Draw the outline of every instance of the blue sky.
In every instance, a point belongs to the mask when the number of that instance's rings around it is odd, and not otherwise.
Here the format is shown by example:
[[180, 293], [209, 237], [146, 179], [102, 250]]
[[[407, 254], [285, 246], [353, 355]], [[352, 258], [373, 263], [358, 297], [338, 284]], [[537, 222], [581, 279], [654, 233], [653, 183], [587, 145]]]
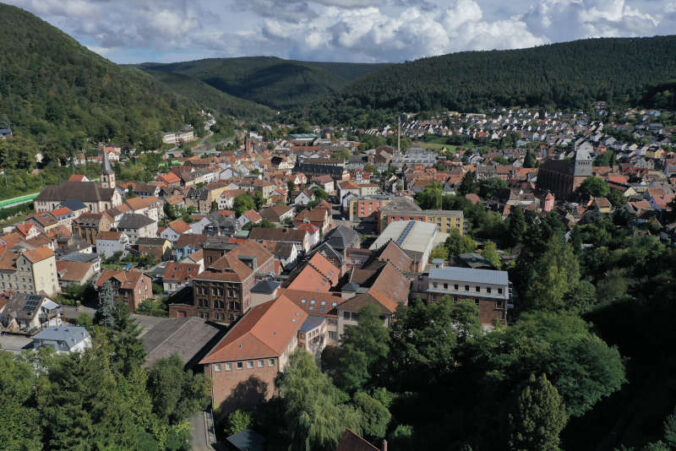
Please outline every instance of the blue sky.
[[460, 51], [519, 48], [591, 37], [646, 36], [670, 34], [676, 30], [676, 0], [670, 0], [313, 0], [2, 0], [30, 11], [69, 34], [94, 51], [118, 63], [161, 62], [183, 61], [203, 58], [265, 55], [312, 61], [397, 62]]

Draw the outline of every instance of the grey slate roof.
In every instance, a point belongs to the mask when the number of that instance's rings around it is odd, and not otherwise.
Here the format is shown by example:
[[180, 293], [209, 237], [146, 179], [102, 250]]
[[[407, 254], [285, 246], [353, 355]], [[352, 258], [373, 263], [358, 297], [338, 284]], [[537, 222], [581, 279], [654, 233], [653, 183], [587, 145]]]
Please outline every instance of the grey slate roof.
[[501, 285], [506, 285], [509, 283], [507, 271], [499, 271], [478, 269], [454, 267], [445, 267], [443, 268], [434, 268], [430, 269], [429, 276], [430, 279], [440, 279], [455, 280], [476, 283], [494, 284]]
[[265, 448], [265, 441], [264, 437], [254, 431], [247, 429], [226, 438], [227, 443], [236, 450], [243, 451], [263, 451]]
[[271, 294], [281, 285], [279, 282], [267, 279], [259, 282], [250, 289], [251, 293]]
[[358, 247], [361, 240], [359, 234], [351, 228], [344, 225], [340, 225], [329, 232], [326, 237], [326, 243], [337, 250], [343, 250], [350, 247]]
[[62, 206], [68, 208], [72, 211], [76, 211], [82, 209], [87, 209], [87, 206], [81, 201], [77, 199], [70, 199], [63, 202], [62, 201]]
[[110, 175], [108, 174], [113, 174], [114, 172], [112, 168], [107, 154], [105, 151], [105, 147], [104, 146], [103, 156], [102, 173], [105, 174]]
[[156, 222], [150, 218], [146, 216], [141, 214], [128, 213], [124, 214], [118, 224], [118, 229], [139, 229], [146, 226]]
[[75, 326], [58, 326], [54, 327], [49, 327], [44, 329], [33, 338], [36, 340], [45, 340], [65, 342], [70, 348], [78, 343], [90, 335], [86, 328]]

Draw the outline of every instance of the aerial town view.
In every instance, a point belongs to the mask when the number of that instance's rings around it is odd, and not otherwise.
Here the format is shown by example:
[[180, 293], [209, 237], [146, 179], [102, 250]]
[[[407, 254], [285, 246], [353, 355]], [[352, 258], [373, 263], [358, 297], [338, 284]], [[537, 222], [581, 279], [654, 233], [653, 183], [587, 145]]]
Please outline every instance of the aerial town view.
[[0, 450], [169, 450], [312, 451], [487, 450], [664, 451], [676, 449], [676, 29], [676, 6], [669, 0], [557, 0], [498, 2], [487, 0], [1, 0], [0, 7]]

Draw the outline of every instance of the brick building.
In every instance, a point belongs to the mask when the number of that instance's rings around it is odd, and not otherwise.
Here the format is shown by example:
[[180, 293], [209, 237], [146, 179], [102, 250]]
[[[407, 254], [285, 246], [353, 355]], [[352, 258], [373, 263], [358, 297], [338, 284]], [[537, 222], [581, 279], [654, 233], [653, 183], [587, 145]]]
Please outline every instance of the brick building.
[[224, 253], [221, 257], [209, 264], [205, 262], [206, 270], [193, 277], [193, 296], [191, 304], [170, 304], [170, 317], [179, 317], [196, 316], [206, 319], [219, 322], [232, 322], [239, 318], [251, 308], [251, 290], [256, 283], [256, 277], [275, 273], [275, 260], [273, 255], [261, 245], [248, 239], [231, 250]]
[[274, 380], [278, 373], [284, 370], [290, 355], [298, 346], [298, 332], [307, 317], [307, 313], [283, 295], [275, 300], [253, 307], [200, 362], [204, 367], [204, 372], [212, 381], [212, 392], [213, 402], [226, 410], [237, 408], [251, 408], [257, 403], [270, 398], [275, 393]]

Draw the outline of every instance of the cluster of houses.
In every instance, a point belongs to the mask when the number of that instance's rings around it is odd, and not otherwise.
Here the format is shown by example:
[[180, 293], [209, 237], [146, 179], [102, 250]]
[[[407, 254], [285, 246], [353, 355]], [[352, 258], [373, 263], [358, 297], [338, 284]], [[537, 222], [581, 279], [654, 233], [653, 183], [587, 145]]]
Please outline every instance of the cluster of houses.
[[[275, 374], [284, 370], [291, 352], [302, 347], [319, 359], [326, 346], [337, 345], [347, 328], [359, 323], [359, 310], [369, 304], [379, 309], [384, 324], [391, 325], [397, 307], [417, 297], [429, 303], [445, 297], [474, 300], [482, 326], [488, 330], [507, 321], [512, 298], [509, 276], [476, 253], [464, 254], [450, 261], [431, 259], [432, 251], [456, 231], [463, 235], [468, 228], [462, 211], [420, 208], [412, 198], [434, 182], [446, 194], [455, 194], [468, 174], [479, 182], [498, 178], [506, 183], [488, 198], [466, 193], [467, 200], [508, 216], [515, 205], [536, 212], [559, 211], [571, 226], [591, 214], [608, 214], [615, 208], [629, 208], [639, 220], [663, 222], [673, 205], [676, 161], [670, 150], [671, 127], [642, 129], [653, 141], [640, 147], [610, 141], [602, 123], [583, 115], [517, 110], [496, 110], [486, 115], [447, 114], [443, 119], [427, 121], [407, 120], [402, 129], [408, 136], [465, 134], [477, 142], [489, 130], [498, 137], [516, 131], [527, 145], [485, 152], [459, 148], [451, 154], [429, 150], [417, 143], [406, 154], [388, 146], [358, 152], [359, 142], [333, 138], [331, 129], [265, 142], [261, 136], [246, 132], [242, 148], [235, 151], [211, 152], [186, 158], [179, 151], [166, 153], [166, 168], [151, 181], [118, 183], [110, 161], [127, 157], [103, 147], [101, 177], [95, 182], [77, 174], [59, 185], [46, 187], [34, 201], [35, 212], [0, 235], [0, 330], [33, 335], [50, 326], [63, 326], [55, 296], [72, 285], [90, 285], [99, 291], [108, 280], [118, 296], [134, 313], [143, 302], [168, 297], [169, 324], [150, 331], [144, 341], [150, 360], [175, 351], [212, 378], [214, 402], [226, 407], [236, 393], [240, 402], [256, 402], [241, 398], [247, 385], [256, 380], [265, 398], [273, 395]], [[621, 207], [612, 205], [607, 198], [580, 198], [575, 191], [588, 177], [600, 177], [628, 201]], [[609, 166], [594, 164], [605, 152], [614, 151], [617, 163]], [[145, 257], [147, 265], [120, 265], [120, 259]], [[241, 198], [250, 196], [256, 208], [241, 209]], [[46, 336], [49, 346], [63, 346], [54, 339], [66, 332]], [[665, 234], [674, 232], [673, 224], [663, 224]], [[536, 165], [526, 164], [528, 147]], [[336, 158], [336, 153], [348, 150], [350, 158]], [[162, 287], [162, 293], [153, 292], [153, 285]], [[368, 133], [390, 133], [388, 128]], [[652, 168], [640, 163], [650, 159]], [[220, 326], [232, 326], [224, 334]]]

